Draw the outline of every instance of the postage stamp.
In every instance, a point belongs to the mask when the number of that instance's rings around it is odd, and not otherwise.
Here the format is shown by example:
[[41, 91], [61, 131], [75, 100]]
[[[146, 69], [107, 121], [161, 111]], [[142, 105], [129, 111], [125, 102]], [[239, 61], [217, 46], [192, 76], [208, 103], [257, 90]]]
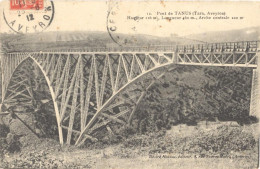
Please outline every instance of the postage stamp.
[[54, 5], [53, 1], [49, 0], [10, 0], [10, 7], [4, 6], [3, 13], [3, 17], [6, 23], [11, 30], [17, 33], [28, 33], [41, 32], [44, 30], [52, 23], [54, 16], [55, 11], [54, 10]]
[[42, 0], [10, 0], [10, 9], [13, 10], [29, 10], [33, 9], [38, 10], [42, 10], [44, 7], [44, 1]]

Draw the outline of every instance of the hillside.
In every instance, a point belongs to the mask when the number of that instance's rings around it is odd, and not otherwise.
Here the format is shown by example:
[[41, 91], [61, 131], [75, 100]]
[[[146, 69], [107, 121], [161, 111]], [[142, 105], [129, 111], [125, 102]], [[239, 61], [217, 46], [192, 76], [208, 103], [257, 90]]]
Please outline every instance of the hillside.
[[186, 36], [186, 38], [201, 40], [207, 42], [227, 42], [246, 41], [256, 41], [260, 39], [260, 27], [249, 27], [251, 28], [240, 29], [228, 31], [209, 32], [207, 32], [200, 34], [195, 34]]
[[[2, 47], [3, 51], [11, 52], [20, 51], [33, 51], [48, 50], [71, 49], [80, 49], [80, 50], [93, 47], [97, 48], [110, 47], [119, 47], [119, 45], [114, 42], [111, 38], [107, 32], [42, 32], [44, 33], [32, 34], [3, 34], [0, 36], [2, 43]], [[136, 35], [135, 42], [130, 41], [123, 46], [138, 46], [161, 45], [169, 45], [184, 44], [199, 43], [195, 41], [183, 38], [174, 37], [176, 38], [168, 37], [159, 37], [148, 35]], [[116, 36], [121, 36], [119, 37], [128, 39], [128, 35], [122, 34], [116, 34]]]
[[[113, 41], [107, 32], [89, 32], [77, 31], [75, 32], [46, 32], [30, 34], [1, 34], [0, 37], [2, 45], [2, 50], [7, 52], [26, 51], [54, 50], [65, 49], [76, 49], [80, 50], [93, 47], [97, 48], [104, 47], [121, 47]], [[260, 27], [252, 27], [250, 28], [233, 30], [231, 31], [207, 32], [200, 34], [195, 34], [182, 37], [174, 34], [169, 37], [155, 37], [157, 36], [139, 34], [135, 35], [135, 41], [131, 40], [132, 36], [125, 34], [116, 34], [112, 36], [117, 36], [123, 39], [128, 39], [127, 43], [123, 44], [123, 46], [138, 46], [161, 45], [173, 45], [195, 44], [208, 42], [209, 43], [221, 42], [244, 41], [255, 41], [259, 40]]]

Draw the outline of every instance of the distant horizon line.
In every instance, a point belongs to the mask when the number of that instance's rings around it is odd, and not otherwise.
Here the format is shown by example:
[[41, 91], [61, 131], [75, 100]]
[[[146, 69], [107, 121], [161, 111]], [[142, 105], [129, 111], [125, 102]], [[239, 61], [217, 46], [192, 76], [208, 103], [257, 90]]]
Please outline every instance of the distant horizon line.
[[[60, 31], [49, 30], [51, 31], [34, 32], [26, 33], [21, 33], [11, 32], [13, 33], [7, 32], [0, 32], [0, 36], [1, 34], [16, 35], [29, 35], [50, 33], [71, 33], [75, 32], [90, 33], [96, 32], [97, 33], [108, 33], [107, 31], [103, 31], [85, 30], [64, 30]], [[221, 32], [226, 32], [236, 30], [250, 29], [255, 28], [259, 28], [260, 31], [260, 24], [259, 26], [255, 26], [237, 29], [226, 30], [218, 31], [208, 31], [201, 33], [190, 34], [184, 35], [179, 35], [176, 33], [174, 33], [174, 32], [167, 36], [161, 36], [148, 34], [140, 33], [134, 34], [120, 33], [116, 33], [114, 34], [131, 35], [140, 35], [144, 36], [159, 37], [171, 37], [175, 35], [175, 36], [180, 38], [189, 36], [193, 35], [197, 35], [206, 33]]]

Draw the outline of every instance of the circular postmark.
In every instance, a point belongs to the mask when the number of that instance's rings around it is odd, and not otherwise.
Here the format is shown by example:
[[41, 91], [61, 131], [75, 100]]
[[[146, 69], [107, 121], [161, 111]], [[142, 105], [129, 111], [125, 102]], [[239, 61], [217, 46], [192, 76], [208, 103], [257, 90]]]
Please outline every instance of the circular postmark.
[[47, 28], [52, 22], [54, 17], [54, 5], [52, 0], [10, 0], [10, 3], [4, 7], [3, 12], [3, 16], [6, 23], [9, 27], [12, 30], [17, 33], [30, 33], [41, 32]]
[[129, 20], [128, 19], [129, 16], [124, 15], [126, 14], [124, 9], [127, 7], [122, 3], [123, 2], [116, 1], [112, 4], [110, 4], [107, 17], [107, 30], [109, 35], [114, 42], [120, 46], [127, 46], [137, 44], [138, 39], [136, 35], [137, 35], [138, 29], [137, 27], [138, 23], [138, 19], [132, 20], [133, 21]]

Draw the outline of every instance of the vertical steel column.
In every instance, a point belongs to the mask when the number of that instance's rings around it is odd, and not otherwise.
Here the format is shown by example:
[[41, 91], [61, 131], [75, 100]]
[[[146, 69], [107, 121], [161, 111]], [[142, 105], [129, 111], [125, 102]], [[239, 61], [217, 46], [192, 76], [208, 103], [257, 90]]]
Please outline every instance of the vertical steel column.
[[260, 83], [259, 79], [260, 75], [260, 48], [258, 47], [257, 51], [256, 55], [257, 53], [257, 60], [258, 64], [257, 62], [258, 65], [256, 71], [256, 80], [257, 78], [256, 83], [256, 100], [257, 98], [256, 104], [256, 108], [255, 115], [259, 120], [260, 114]]
[[250, 111], [249, 115], [254, 116], [255, 116], [255, 115], [257, 111], [257, 100], [258, 102], [257, 95], [257, 88], [258, 90], [257, 86], [258, 82], [257, 78], [258, 80], [257, 73], [257, 69], [253, 69], [252, 76], [251, 92], [250, 107]]
[[257, 88], [256, 92], [257, 92], [256, 96], [257, 102], [256, 100], [257, 105], [256, 103], [256, 110], [255, 115], [259, 120], [260, 114], [260, 83], [259, 79], [260, 75], [260, 44], [258, 41], [257, 45], [257, 49], [256, 53], [257, 57], [257, 67], [256, 71], [257, 77], [257, 85], [256, 83]]
[[[4, 78], [3, 65], [4, 65], [3, 60], [4, 55], [1, 51], [0, 55], [2, 56], [0, 56], [1, 62], [1, 84], [2, 82], [1, 86], [2, 84], [1, 89], [2, 87], [1, 100], [2, 98], [1, 103], [2, 103], [4, 99]], [[1, 110], [2, 105], [0, 108]]]

